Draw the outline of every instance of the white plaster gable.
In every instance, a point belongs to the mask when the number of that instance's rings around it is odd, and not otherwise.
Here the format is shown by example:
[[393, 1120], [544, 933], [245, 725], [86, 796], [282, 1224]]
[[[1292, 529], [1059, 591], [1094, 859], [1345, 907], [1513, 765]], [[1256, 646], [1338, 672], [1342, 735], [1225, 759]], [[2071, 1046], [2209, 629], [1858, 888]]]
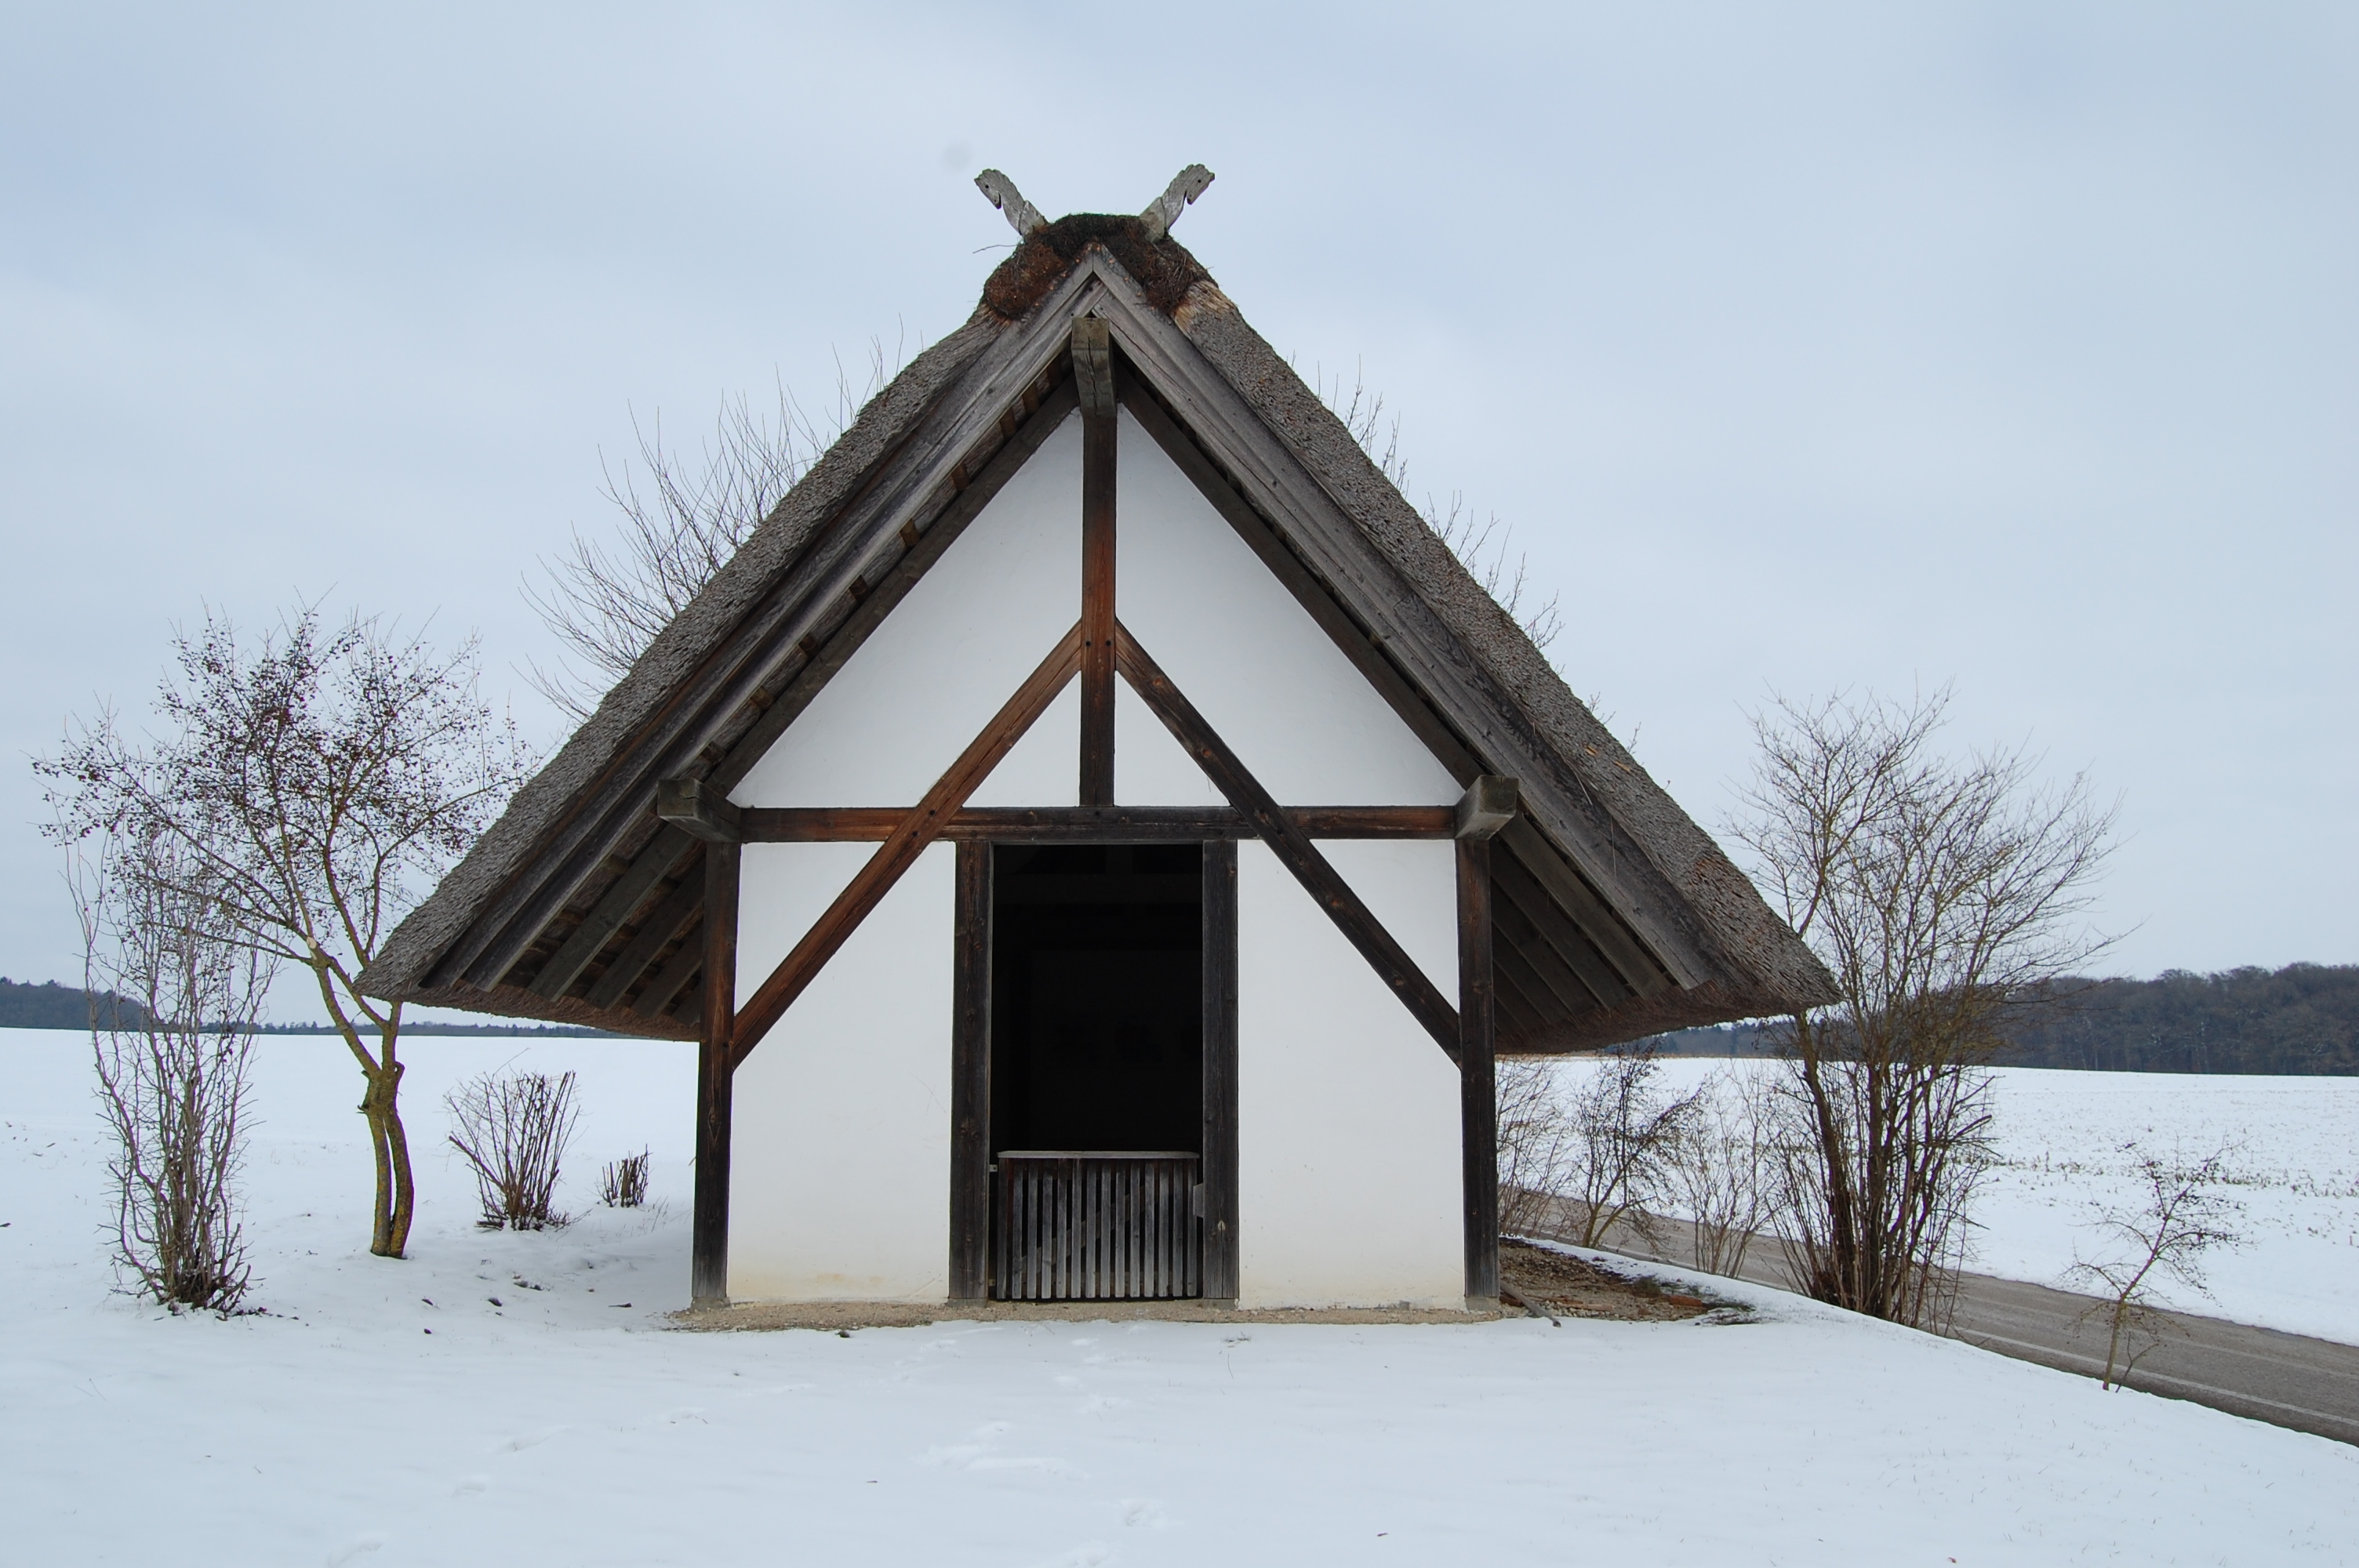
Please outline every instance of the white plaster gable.
[[[1117, 613], [1125, 626], [1272, 795], [1286, 805], [1436, 805], [1454, 803], [1461, 793], [1453, 779], [1126, 410], [1121, 415], [1117, 477]], [[1115, 794], [1125, 805], [1189, 805], [1209, 798], [1169, 767], [1162, 752], [1188, 760], [1144, 705], [1134, 700], [1117, 705]]]
[[[905, 806], [916, 803], [991, 719], [1080, 617], [1080, 420], [1073, 415], [1014, 475], [742, 781], [729, 796], [737, 805], [768, 806]], [[1064, 793], [1049, 800], [1006, 804], [1071, 804], [1077, 785], [1077, 762], [1071, 762]], [[1066, 719], [1066, 753], [1077, 756], [1077, 718]], [[1044, 758], [1053, 747], [1045, 738], [1028, 751], [1029, 735], [1016, 752]], [[1035, 728], [1054, 730], [1055, 709]], [[1063, 711], [1078, 715], [1069, 697]]]
[[1079, 802], [1080, 685], [1078, 677], [1067, 687], [969, 798], [973, 806], [1073, 806]]

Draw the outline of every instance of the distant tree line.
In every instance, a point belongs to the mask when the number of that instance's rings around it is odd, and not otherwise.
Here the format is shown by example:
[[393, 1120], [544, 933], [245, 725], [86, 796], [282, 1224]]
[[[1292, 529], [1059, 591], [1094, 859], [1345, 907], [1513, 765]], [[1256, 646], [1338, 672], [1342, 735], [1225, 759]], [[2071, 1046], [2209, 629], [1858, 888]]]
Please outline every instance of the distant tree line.
[[[2208, 975], [2172, 969], [2152, 979], [2075, 979], [2052, 982], [2010, 1021], [2006, 1044], [1990, 1058], [1992, 1065], [2111, 1071], [2230, 1074], [2359, 1076], [2359, 966], [2297, 963], [2274, 971], [2250, 966]], [[1771, 1054], [1777, 1025], [1740, 1024], [1729, 1028], [1684, 1030], [1663, 1037], [1659, 1045], [1666, 1054], [1745, 1055]]]
[[99, 1028], [136, 1028], [145, 1021], [145, 1010], [136, 1001], [108, 992], [94, 1000], [84, 989], [65, 987], [53, 980], [38, 984], [16, 982], [0, 976], [0, 1028], [89, 1030], [95, 1021]]
[[[98, 997], [95, 1011], [92, 992], [51, 981], [36, 984], [16, 982], [0, 976], [0, 1028], [86, 1031], [92, 1026], [94, 1010], [98, 1028], [138, 1029], [146, 1020], [145, 1011], [138, 1002], [108, 992]], [[544, 1037], [612, 1037], [609, 1032], [579, 1026], [505, 1022], [450, 1023], [412, 1022], [403, 1024], [405, 1033], [428, 1036]], [[242, 1025], [235, 1032], [269, 1035], [334, 1035], [342, 1032], [325, 1022]]]

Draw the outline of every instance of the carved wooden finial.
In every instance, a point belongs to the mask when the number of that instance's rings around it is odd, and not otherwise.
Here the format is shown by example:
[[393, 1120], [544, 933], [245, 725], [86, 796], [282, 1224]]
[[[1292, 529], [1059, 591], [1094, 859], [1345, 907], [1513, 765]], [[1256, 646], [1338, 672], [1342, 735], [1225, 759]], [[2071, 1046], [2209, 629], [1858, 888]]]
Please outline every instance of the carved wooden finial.
[[995, 207], [1000, 209], [1019, 236], [1027, 236], [1047, 226], [1048, 219], [1023, 196], [1010, 178], [996, 169], [987, 168], [976, 177], [975, 183]]
[[1157, 242], [1162, 240], [1188, 205], [1193, 203], [1214, 179], [1213, 174], [1202, 164], [1191, 164], [1174, 178], [1163, 193], [1141, 213], [1148, 241]]

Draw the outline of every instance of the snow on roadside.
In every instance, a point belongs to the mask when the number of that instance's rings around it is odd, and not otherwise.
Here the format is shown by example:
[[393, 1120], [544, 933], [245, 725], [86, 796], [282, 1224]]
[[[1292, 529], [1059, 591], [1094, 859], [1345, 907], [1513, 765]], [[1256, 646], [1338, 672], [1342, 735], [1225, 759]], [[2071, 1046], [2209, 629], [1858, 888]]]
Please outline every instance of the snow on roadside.
[[[2242, 1246], [2208, 1256], [2210, 1297], [2166, 1286], [2158, 1293], [2184, 1311], [2359, 1345], [2359, 1078], [2136, 1074], [1997, 1068], [1995, 1140], [2000, 1159], [1975, 1202], [1974, 1271], [2063, 1288], [2076, 1257], [2100, 1258], [2111, 1242], [2096, 1223], [2102, 1205], [2137, 1210], [2143, 1189], [2125, 1143], [2197, 1160], [2225, 1145], [2234, 1148], [2232, 1196], [2245, 1206]], [[1718, 1071], [1762, 1071], [1761, 1062], [1680, 1058], [1665, 1062], [1665, 1085], [1683, 1093]], [[1592, 1065], [1573, 1060], [1561, 1067], [1568, 1087]]]
[[80, 1046], [71, 1035], [0, 1033], [0, 1506], [13, 1558], [33, 1563], [679, 1563], [729, 1553], [787, 1561], [1009, 1564], [1559, 1562], [1951, 1563], [2338, 1562], [2359, 1533], [2359, 1450], [1999, 1358], [1747, 1286], [1763, 1320], [1742, 1327], [1516, 1320], [1462, 1327], [1007, 1323], [862, 1332], [691, 1335], [662, 1328], [684, 1285], [688, 1053], [674, 1045], [549, 1041], [521, 1052], [534, 1065], [579, 1067], [588, 1108], [568, 1200], [586, 1210], [596, 1161], [650, 1144], [662, 1212], [598, 1213], [553, 1236], [479, 1234], [464, 1174], [435, 1154], [442, 1084], [519, 1054], [516, 1043], [417, 1041], [408, 1094], [424, 1192], [412, 1261], [364, 1256], [367, 1169], [352, 1071], [332, 1041], [269, 1041], [251, 1187], [264, 1317], [172, 1319], [111, 1293], [99, 1237], [101, 1161]]

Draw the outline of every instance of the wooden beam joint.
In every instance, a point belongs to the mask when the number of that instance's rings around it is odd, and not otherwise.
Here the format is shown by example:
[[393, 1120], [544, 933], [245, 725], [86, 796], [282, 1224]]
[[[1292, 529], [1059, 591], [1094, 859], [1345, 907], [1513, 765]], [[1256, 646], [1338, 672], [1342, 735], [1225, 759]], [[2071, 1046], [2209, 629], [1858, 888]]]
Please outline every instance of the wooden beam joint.
[[1516, 816], [1519, 804], [1517, 781], [1511, 777], [1485, 774], [1473, 779], [1456, 807], [1454, 837], [1461, 839], [1489, 839]]
[[718, 792], [710, 789], [703, 779], [676, 778], [658, 781], [657, 795], [657, 816], [710, 843], [733, 844], [743, 842], [744, 835], [741, 810]]

